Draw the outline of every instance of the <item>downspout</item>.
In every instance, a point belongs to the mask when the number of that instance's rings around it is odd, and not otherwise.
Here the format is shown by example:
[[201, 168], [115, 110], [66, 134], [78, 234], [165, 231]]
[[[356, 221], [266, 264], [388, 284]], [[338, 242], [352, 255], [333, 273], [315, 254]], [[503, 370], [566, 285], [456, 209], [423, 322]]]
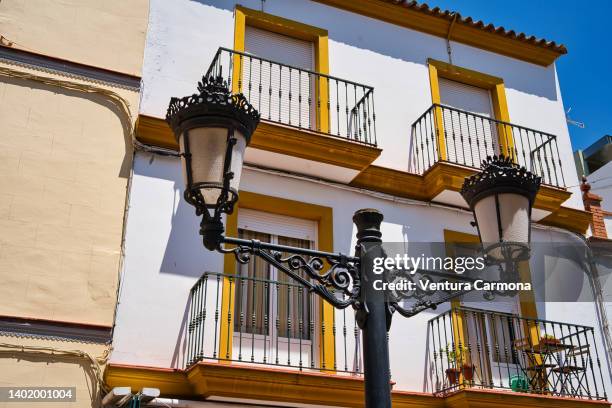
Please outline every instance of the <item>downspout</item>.
[[449, 26], [446, 38], [447, 53], [448, 55], [449, 64], [453, 65], [452, 58], [452, 51], [450, 43], [452, 30], [454, 26], [457, 19], [458, 14], [456, 12], [452, 12], [453, 16], [453, 18]]

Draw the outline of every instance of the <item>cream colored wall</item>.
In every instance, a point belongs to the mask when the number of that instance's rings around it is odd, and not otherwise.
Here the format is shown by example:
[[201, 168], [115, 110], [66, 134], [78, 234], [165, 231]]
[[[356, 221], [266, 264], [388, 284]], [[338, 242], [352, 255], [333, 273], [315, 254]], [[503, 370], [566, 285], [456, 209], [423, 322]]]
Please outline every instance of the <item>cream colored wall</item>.
[[[132, 158], [129, 118], [111, 98], [97, 93], [89, 93], [7, 76], [5, 68], [26, 72], [20, 67], [5, 65], [0, 68], [0, 222], [0, 315], [29, 317], [112, 326], [116, 296], [126, 189]], [[131, 103], [133, 112], [137, 109], [138, 93], [126, 90], [106, 88], [119, 93]], [[34, 75], [49, 75], [31, 70]], [[81, 83], [90, 87], [100, 85]]]
[[[126, 191], [132, 160], [131, 130], [133, 123], [132, 114], [137, 111], [139, 93], [23, 68], [15, 65], [0, 64], [0, 283], [0, 315], [111, 326], [113, 322], [121, 248]], [[58, 350], [76, 350], [95, 357], [105, 355], [108, 346], [61, 341], [40, 340], [0, 336], [0, 386], [73, 386], [77, 388], [77, 402], [69, 405], [77, 407], [99, 407], [99, 389], [93, 364], [82, 357], [60, 357], [61, 352], [34, 352], [26, 346], [46, 347]], [[9, 348], [6, 344], [26, 348], [24, 352]], [[57, 406], [57, 403], [36, 403], [41, 406]]]
[[140, 75], [143, 57], [145, 36], [147, 27], [149, 0], [1, 0], [0, 5], [0, 34], [10, 41], [14, 42], [14, 47], [55, 57], [135, 75]]
[[[38, 402], [30, 405], [42, 408], [63, 406], [78, 407], [98, 407], [102, 392], [96, 371], [96, 366], [86, 355], [76, 356], [72, 353], [64, 353], [64, 351], [78, 350], [95, 359], [99, 358], [103, 361], [106, 349], [104, 345], [73, 342], [67, 342], [0, 336], [0, 387], [76, 387], [76, 402]], [[24, 406], [24, 404], [17, 404], [10, 402], [0, 402], [0, 408], [10, 408], [16, 405]], [[13, 344], [18, 343], [25, 346], [23, 350], [6, 347], [5, 343]], [[53, 352], [39, 348], [52, 348], [58, 350]]]
[[[110, 327], [113, 323], [120, 260], [127, 185], [132, 163], [131, 131], [139, 100], [138, 92], [0, 62], [0, 315], [83, 323]], [[148, 0], [0, 0], [0, 32], [15, 48], [134, 75], [140, 75], [148, 15]], [[100, 391], [93, 364], [83, 357], [61, 356], [61, 350], [75, 350], [95, 357], [105, 355], [108, 346], [81, 343], [0, 336], [0, 386], [73, 386], [77, 388], [77, 402], [68, 405], [78, 407], [99, 407]], [[44, 347], [55, 352], [27, 350], [28, 346]], [[58, 403], [36, 403], [41, 406], [58, 406]], [[8, 345], [27, 348], [18, 351]]]

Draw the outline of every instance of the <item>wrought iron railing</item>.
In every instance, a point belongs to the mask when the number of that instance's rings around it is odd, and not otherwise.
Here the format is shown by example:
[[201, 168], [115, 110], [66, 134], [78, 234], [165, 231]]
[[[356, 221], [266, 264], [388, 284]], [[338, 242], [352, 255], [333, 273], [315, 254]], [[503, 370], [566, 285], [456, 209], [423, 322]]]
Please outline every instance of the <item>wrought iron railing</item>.
[[442, 394], [470, 387], [485, 389], [503, 389], [511, 391], [555, 396], [602, 400], [607, 399], [599, 352], [597, 348], [593, 327], [536, 319], [525, 318], [511, 314], [461, 307], [442, 314], [430, 320], [428, 330], [429, 337], [428, 382], [433, 394]]
[[233, 92], [241, 92], [259, 112], [262, 119], [297, 128], [326, 134], [373, 146], [377, 146], [376, 133], [373, 88], [368, 86], [294, 66], [284, 64], [245, 53], [221, 47], [217, 52], [205, 76], [220, 76], [226, 80]]
[[[230, 361], [242, 363], [288, 367], [303, 370], [331, 371], [358, 374], [362, 372], [362, 363], [360, 341], [361, 334], [350, 311], [335, 310], [331, 319], [326, 319], [320, 298], [299, 284], [291, 282], [288, 278], [274, 280], [206, 272], [191, 289], [187, 330], [187, 339], [184, 366], [188, 367], [200, 361]], [[332, 321], [332, 325], [324, 326], [326, 322]]]
[[410, 164], [411, 171], [418, 174], [423, 174], [437, 162], [445, 161], [469, 167], [479, 168], [482, 161], [488, 156], [503, 154], [508, 157], [513, 157], [516, 163], [541, 176], [543, 183], [557, 187], [566, 187], [556, 136], [543, 132], [443, 105], [434, 104], [413, 123], [411, 131]]

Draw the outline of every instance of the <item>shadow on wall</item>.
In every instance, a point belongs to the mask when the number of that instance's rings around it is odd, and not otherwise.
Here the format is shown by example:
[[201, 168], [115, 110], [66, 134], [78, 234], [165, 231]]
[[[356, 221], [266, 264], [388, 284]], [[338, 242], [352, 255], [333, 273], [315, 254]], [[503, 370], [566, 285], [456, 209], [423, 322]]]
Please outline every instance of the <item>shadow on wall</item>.
[[191, 293], [186, 298], [185, 306], [181, 320], [179, 333], [178, 333], [173, 353], [170, 367], [180, 369], [186, 368], [186, 364], [187, 362], [183, 360], [187, 354], [187, 325], [187, 321], [189, 317], [189, 310], [191, 302]]
[[[330, 51], [346, 46], [363, 50], [406, 62], [426, 66], [428, 57], [448, 62], [445, 39], [431, 35], [418, 33], [408, 41], [400, 41], [406, 35], [407, 29], [363, 16], [320, 4], [309, 2], [296, 3], [279, 0], [268, 0], [265, 4], [265, 12], [329, 30]], [[506, 88], [556, 101], [558, 98], [554, 65], [544, 67], [489, 52], [451, 41], [453, 53], [453, 62], [457, 65], [504, 78]], [[378, 81], [384, 80], [378, 64], [367, 63], [371, 56], [366, 53], [362, 54], [364, 64], [355, 64], [355, 60], [338, 57], [334, 58], [334, 52], [330, 52], [330, 66], [335, 69], [332, 75], [372, 85], [374, 78]], [[248, 1], [238, 2], [234, 1], [190, 0], [208, 6], [233, 12], [235, 5], [240, 4], [254, 9], [261, 10], [260, 2]], [[321, 8], [321, 13], [312, 13], [313, 8]], [[338, 43], [339, 47], [334, 47], [333, 42]]]
[[198, 278], [202, 275], [204, 271], [210, 269], [210, 263], [206, 260], [212, 254], [204, 248], [199, 233], [199, 227], [200, 219], [196, 217], [194, 208], [185, 201], [183, 197], [183, 189], [176, 187], [174, 191], [175, 195], [173, 214], [171, 222], [172, 226], [168, 239], [159, 273], [169, 273]]
[[[101, 387], [102, 383], [102, 373], [85, 357], [80, 357], [69, 355], [62, 355], [61, 349], [53, 353], [44, 351], [27, 349], [27, 345], [24, 350], [4, 350], [0, 351], [0, 359], [5, 360], [13, 360], [13, 369], [17, 372], [21, 372], [25, 367], [19, 370], [19, 365], [27, 366], [28, 371], [32, 369], [30, 363], [40, 363], [39, 369], [45, 371], [45, 377], [49, 378], [53, 381], [59, 381], [63, 376], [65, 386], [75, 386], [78, 397], [77, 401], [84, 402], [80, 395], [83, 390], [83, 386], [87, 387], [92, 407], [100, 406], [100, 402], [104, 391]], [[83, 381], [77, 386], [74, 381], [78, 379], [79, 371], [83, 377]], [[31, 380], [31, 378], [21, 377], [14, 380]], [[66, 365], [70, 365], [70, 370], [66, 370]], [[5, 362], [2, 367], [9, 367]]]
[[186, 343], [186, 327], [189, 311], [189, 303], [190, 289], [205, 271], [222, 272], [223, 256], [218, 253], [209, 251], [204, 248], [199, 233], [200, 218], [196, 217], [194, 208], [183, 199], [183, 177], [179, 159], [175, 157], [167, 157], [149, 153], [137, 152], [134, 164], [135, 179], [132, 198], [134, 215], [130, 214], [130, 225], [127, 233], [139, 234], [138, 242], [128, 249], [128, 262], [143, 257], [142, 262], [130, 263], [143, 270], [148, 279], [158, 282], [155, 288], [165, 294], [170, 285], [174, 288], [171, 294], [173, 300], [171, 310], [176, 331], [169, 336], [170, 346], [167, 355], [172, 368], [183, 368]]
[[[204, 249], [199, 232], [200, 218], [195, 216], [195, 209], [183, 199], [183, 178], [179, 158], [162, 157], [151, 154], [139, 154], [135, 166], [135, 171], [138, 176], [159, 180], [166, 180], [172, 184], [165, 183], [163, 192], [155, 191], [159, 196], [150, 198], [157, 200], [156, 208], [163, 208], [164, 214], [171, 208], [169, 236], [165, 242], [164, 254], [159, 269], [159, 273], [175, 274], [198, 279], [206, 270], [219, 271], [222, 266], [222, 255]], [[148, 221], [159, 225], [165, 222], [167, 218]], [[173, 189], [171, 195], [167, 192], [169, 188]]]
[[[114, 101], [100, 94], [69, 89], [63, 87], [50, 85], [33, 80], [27, 80], [2, 76], [0, 82], [11, 85], [45, 91], [52, 93], [86, 100], [106, 108], [119, 119], [123, 130], [124, 154], [121, 164], [117, 172], [116, 176], [122, 178], [128, 178], [131, 169], [133, 150], [131, 136], [131, 125], [125, 111]], [[67, 113], [58, 109], [60, 117], [66, 115], [65, 120], [72, 120]], [[61, 142], [62, 134], [54, 136]], [[78, 161], [78, 154], [75, 152], [75, 162]], [[115, 135], [105, 135], [110, 139]], [[53, 129], [48, 130], [53, 132]]]

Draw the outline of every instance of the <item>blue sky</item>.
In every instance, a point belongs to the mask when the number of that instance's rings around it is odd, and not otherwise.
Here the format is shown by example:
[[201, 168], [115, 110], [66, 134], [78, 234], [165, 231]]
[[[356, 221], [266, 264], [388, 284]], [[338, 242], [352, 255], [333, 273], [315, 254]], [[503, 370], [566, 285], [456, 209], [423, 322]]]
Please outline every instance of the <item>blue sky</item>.
[[570, 118], [586, 123], [584, 130], [569, 124], [569, 129], [574, 149], [584, 148], [605, 134], [612, 134], [612, 18], [612, 0], [604, 0], [584, 2], [575, 0], [519, 0], [511, 1], [491, 0], [428, 0], [427, 4], [445, 9], [457, 11], [463, 16], [467, 16], [510, 29], [565, 44], [568, 49], [568, 54], [557, 59], [557, 67], [565, 109], [571, 108]]

